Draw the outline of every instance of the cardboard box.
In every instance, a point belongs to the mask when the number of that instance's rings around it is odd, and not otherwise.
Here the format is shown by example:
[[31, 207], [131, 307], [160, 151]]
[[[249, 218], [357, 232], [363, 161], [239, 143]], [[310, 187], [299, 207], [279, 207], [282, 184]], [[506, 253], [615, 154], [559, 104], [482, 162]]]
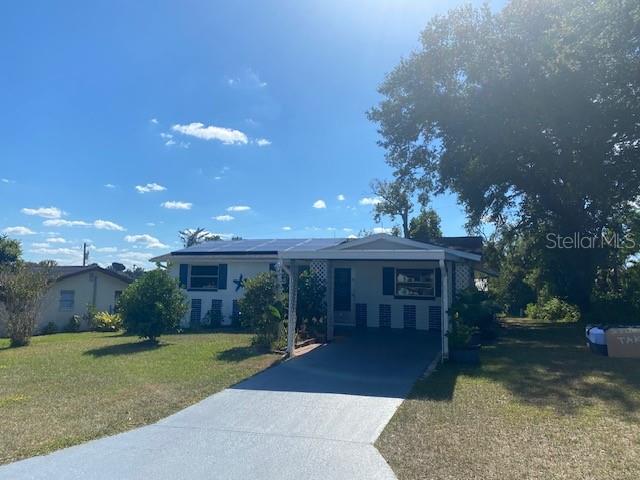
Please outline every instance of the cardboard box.
[[608, 351], [608, 356], [613, 357], [640, 358], [640, 327], [630, 327], [628, 328], [611, 328], [606, 330], [607, 347]]

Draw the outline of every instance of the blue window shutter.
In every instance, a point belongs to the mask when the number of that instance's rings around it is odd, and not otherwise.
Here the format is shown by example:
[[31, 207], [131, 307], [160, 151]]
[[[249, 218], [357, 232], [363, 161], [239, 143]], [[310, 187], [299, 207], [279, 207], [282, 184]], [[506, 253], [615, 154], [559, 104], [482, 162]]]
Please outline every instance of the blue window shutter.
[[442, 293], [442, 273], [440, 269], [441, 268], [436, 268], [435, 271], [435, 295], [436, 297], [440, 297]]
[[394, 277], [395, 275], [395, 269], [392, 267], [383, 267], [383, 295], [394, 295], [394, 291], [395, 281]]
[[227, 289], [227, 264], [221, 264], [219, 265], [218, 274], [218, 289], [223, 290]]
[[188, 272], [188, 264], [180, 264], [180, 286], [183, 288], [187, 288]]

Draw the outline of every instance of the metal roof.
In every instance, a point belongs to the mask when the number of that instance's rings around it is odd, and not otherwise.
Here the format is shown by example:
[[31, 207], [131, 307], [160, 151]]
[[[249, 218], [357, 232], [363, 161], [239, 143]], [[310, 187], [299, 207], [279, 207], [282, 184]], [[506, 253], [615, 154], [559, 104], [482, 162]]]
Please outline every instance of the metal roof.
[[347, 240], [343, 238], [309, 238], [307, 239], [256, 239], [224, 240], [210, 241], [179, 250], [171, 252], [171, 255], [261, 255], [267, 254], [276, 255], [282, 252], [299, 251], [312, 251], [335, 246]]

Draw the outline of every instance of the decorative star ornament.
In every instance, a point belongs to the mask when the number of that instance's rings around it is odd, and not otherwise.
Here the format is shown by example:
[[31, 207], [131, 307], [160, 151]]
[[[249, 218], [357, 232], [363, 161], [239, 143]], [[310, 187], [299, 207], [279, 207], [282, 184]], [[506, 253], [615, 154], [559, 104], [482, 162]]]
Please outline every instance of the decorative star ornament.
[[236, 284], [236, 288], [235, 291], [239, 291], [242, 288], [244, 288], [244, 281], [243, 274], [240, 274], [238, 279], [233, 280], [233, 283]]

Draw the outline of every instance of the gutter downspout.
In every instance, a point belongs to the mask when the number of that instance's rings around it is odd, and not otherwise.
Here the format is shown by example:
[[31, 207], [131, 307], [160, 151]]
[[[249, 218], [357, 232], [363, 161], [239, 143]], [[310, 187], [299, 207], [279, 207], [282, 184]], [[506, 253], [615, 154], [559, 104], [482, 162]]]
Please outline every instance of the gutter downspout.
[[446, 267], [446, 263], [444, 257], [439, 260], [439, 264], [441, 272], [442, 292], [441, 300], [442, 302], [442, 322], [441, 329], [442, 351], [442, 361], [444, 362], [449, 356], [448, 334], [449, 330], [449, 315], [448, 311], [449, 307], [449, 292], [448, 275]]

